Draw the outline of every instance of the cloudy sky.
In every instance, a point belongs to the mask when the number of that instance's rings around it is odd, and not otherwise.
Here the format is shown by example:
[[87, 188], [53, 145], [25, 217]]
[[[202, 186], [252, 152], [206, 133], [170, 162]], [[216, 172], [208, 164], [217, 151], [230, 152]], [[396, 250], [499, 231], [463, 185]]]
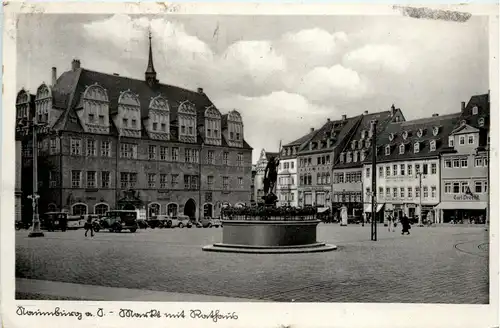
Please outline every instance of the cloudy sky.
[[242, 113], [245, 126], [245, 138], [254, 149], [254, 162], [262, 149], [276, 151], [280, 141], [289, 142], [306, 134], [310, 127], [319, 128], [328, 118], [335, 119], [344, 114], [351, 115], [388, 109], [393, 103], [402, 109], [407, 120], [438, 113], [445, 114], [459, 111], [461, 102], [469, 99], [471, 95], [488, 92], [488, 44], [487, 17], [473, 17], [466, 23], [435, 21], [392, 16], [179, 16], [25, 15], [18, 21], [18, 66], [17, 89], [24, 87], [34, 92], [42, 81], [50, 82], [51, 66], [57, 67], [59, 74], [70, 69], [72, 58], [79, 58], [84, 68], [142, 79], [147, 63], [147, 28], [152, 30], [155, 66], [160, 82], [194, 90], [201, 86], [223, 114], [234, 108]]

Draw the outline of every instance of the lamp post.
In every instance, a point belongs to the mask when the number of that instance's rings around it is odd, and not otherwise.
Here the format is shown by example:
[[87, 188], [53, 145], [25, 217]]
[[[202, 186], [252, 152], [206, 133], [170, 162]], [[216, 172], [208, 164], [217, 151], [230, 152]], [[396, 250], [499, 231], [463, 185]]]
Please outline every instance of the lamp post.
[[[198, 166], [199, 170], [198, 175], [199, 182], [198, 195], [199, 205], [198, 221], [200, 221], [202, 216], [202, 208], [201, 199], [202, 199], [201, 195], [202, 175], [202, 158], [203, 145], [204, 145], [202, 141], [200, 148], [199, 161]], [[213, 212], [212, 215], [213, 217]]]
[[422, 185], [422, 177], [423, 173], [419, 171], [420, 172], [416, 172], [416, 174], [419, 180], [419, 207], [420, 211], [419, 215], [418, 224], [419, 227], [423, 226], [422, 221], [422, 211], [423, 213], [422, 204], [422, 192], [423, 194]]
[[376, 132], [377, 120], [371, 120], [372, 142], [372, 167], [371, 171], [372, 181], [372, 187], [371, 194], [372, 198], [371, 201], [372, 205], [371, 236], [371, 240], [376, 242], [377, 238], [377, 234], [376, 205], [377, 207], [376, 199], [377, 195], [376, 193], [377, 189], [376, 172], [377, 147], [376, 143], [377, 139], [376, 136]]
[[33, 190], [32, 194], [27, 197], [32, 200], [33, 216], [32, 227], [29, 233], [28, 237], [42, 237], [45, 235], [41, 230], [38, 209], [38, 199], [41, 197], [38, 194], [38, 140], [37, 136], [39, 128], [44, 127], [44, 124], [38, 124], [36, 113], [33, 117], [33, 134], [32, 138], [33, 148], [33, 162], [32, 160], [33, 168]]

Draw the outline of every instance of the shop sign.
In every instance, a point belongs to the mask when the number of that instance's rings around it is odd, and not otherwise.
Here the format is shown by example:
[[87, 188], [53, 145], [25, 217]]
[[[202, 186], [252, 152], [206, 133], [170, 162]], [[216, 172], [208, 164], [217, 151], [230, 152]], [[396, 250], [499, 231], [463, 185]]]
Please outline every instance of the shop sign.
[[478, 195], [470, 194], [465, 194], [461, 195], [454, 195], [454, 200], [461, 201], [478, 201], [480, 200]]

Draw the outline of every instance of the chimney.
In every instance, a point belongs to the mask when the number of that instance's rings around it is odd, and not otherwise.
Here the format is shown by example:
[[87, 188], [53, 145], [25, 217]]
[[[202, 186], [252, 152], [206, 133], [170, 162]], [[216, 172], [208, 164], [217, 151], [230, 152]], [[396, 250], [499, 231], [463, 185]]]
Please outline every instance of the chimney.
[[364, 114], [367, 115], [368, 113], [368, 111], [364, 111]]
[[466, 105], [465, 101], [462, 101], [461, 104], [461, 111], [463, 112], [465, 109]]
[[310, 130], [310, 132], [313, 132], [314, 131], [314, 127], [311, 127]]
[[327, 122], [330, 122], [330, 118], [327, 118]]
[[440, 115], [438, 113], [434, 113], [433, 115], [432, 113], [432, 117], [437, 117]]
[[52, 67], [52, 86], [55, 86], [57, 79], [57, 71], [56, 67]]
[[391, 117], [393, 117], [396, 113], [396, 109], [394, 104], [392, 104], [391, 109]]
[[197, 92], [200, 94], [203, 94], [204, 93], [203, 88], [197, 88]]
[[345, 114], [342, 115], [342, 119], [344, 122], [347, 118], [347, 115]]
[[76, 59], [73, 59], [72, 64], [72, 70], [75, 70], [80, 68], [80, 60]]

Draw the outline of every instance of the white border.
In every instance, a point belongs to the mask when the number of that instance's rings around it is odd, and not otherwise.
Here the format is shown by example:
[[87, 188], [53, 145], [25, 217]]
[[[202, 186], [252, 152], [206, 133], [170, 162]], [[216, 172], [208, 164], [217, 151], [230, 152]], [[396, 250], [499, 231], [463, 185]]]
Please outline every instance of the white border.
[[[119, 302], [84, 302], [14, 301], [14, 250], [14, 188], [15, 184], [14, 137], [14, 125], [16, 89], [16, 13], [76, 13], [183, 14], [294, 15], [314, 14], [351, 15], [402, 15], [387, 5], [380, 5], [272, 4], [222, 4], [108, 3], [19, 3], [11, 2], [4, 6], [5, 15], [3, 41], [4, 74], [3, 125], [2, 132], [1, 201], [1, 252], [2, 258], [1, 273], [2, 319], [5, 327], [79, 327], [89, 326], [110, 327], [134, 327], [138, 324], [146, 324], [150, 327], [199, 327], [203, 325], [215, 325], [212, 321], [186, 320], [125, 320], [108, 316], [100, 319], [86, 319], [79, 321], [71, 318], [19, 317], [15, 315], [16, 305], [32, 304], [45, 310], [53, 309], [57, 305], [63, 304], [67, 310], [94, 311], [99, 307], [116, 310], [122, 307], [132, 307], [138, 311], [156, 308], [173, 313], [181, 309], [199, 308], [208, 311], [219, 308], [224, 313], [236, 311], [240, 320], [219, 321], [216, 325], [226, 327], [278, 327], [282, 326], [301, 327], [493, 327], [498, 325], [498, 231], [498, 202], [494, 200], [498, 195], [498, 170], [492, 169], [490, 187], [492, 192], [490, 238], [490, 305], [373, 304], [353, 303], [334, 304], [322, 303], [263, 303], [141, 303]], [[433, 8], [468, 12], [474, 15], [490, 15], [490, 63], [491, 121], [498, 124], [498, 68], [498, 7], [494, 5], [424, 5]], [[498, 148], [499, 140], [498, 129], [491, 128], [492, 149], [490, 162], [493, 169], [498, 167]]]

